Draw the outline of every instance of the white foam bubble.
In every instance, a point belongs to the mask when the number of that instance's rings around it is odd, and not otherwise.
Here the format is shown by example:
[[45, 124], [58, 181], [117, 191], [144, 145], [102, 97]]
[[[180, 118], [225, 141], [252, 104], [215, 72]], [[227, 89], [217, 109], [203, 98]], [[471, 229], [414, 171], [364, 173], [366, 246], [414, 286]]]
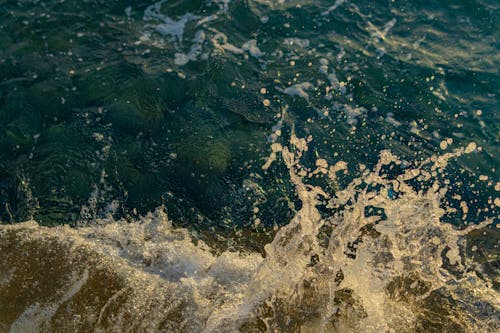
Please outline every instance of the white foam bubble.
[[278, 87], [276, 87], [276, 89], [290, 96], [295, 96], [303, 98], [306, 100], [309, 100], [309, 96], [307, 92], [306, 91], [314, 88], [314, 85], [309, 82], [304, 82], [296, 84], [295, 84], [284, 89], [282, 89]]
[[248, 51], [250, 55], [257, 58], [262, 56], [265, 54], [258, 48], [257, 43], [257, 41], [255, 40], [249, 40], [242, 45], [241, 49], [245, 51]]

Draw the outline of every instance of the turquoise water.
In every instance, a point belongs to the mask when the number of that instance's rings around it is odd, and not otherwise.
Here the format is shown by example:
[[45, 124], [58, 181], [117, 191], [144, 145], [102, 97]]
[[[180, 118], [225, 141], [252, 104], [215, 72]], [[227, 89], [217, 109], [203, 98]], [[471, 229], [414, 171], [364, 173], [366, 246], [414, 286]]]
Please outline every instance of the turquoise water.
[[[225, 270], [245, 271], [241, 284], [220, 282], [212, 287], [236, 298], [185, 302], [213, 309], [212, 315], [187, 315], [192, 307], [175, 316], [188, 325], [173, 324], [163, 331], [224, 331], [223, 326], [252, 331], [493, 331], [498, 324], [498, 302], [478, 295], [498, 295], [498, 248], [500, 115], [497, 96], [500, 87], [498, 41], [500, 7], [495, 0], [452, 1], [239, 0], [97, 1], [0, 1], [0, 221], [13, 233], [17, 223], [35, 219], [39, 227], [27, 228], [44, 247], [44, 237], [60, 237], [62, 246], [74, 238], [94, 238], [93, 228], [115, 225], [117, 232], [96, 232], [105, 244], [131, 237], [136, 248], [108, 256], [113, 250], [102, 251], [93, 243], [86, 244], [101, 256], [125, 259], [135, 270], [149, 260], [142, 258], [150, 241], [170, 254], [171, 242], [154, 234], [137, 239], [128, 233], [147, 233], [147, 213], [168, 214], [168, 229], [207, 244], [209, 255], [199, 249], [183, 258], [172, 254], [160, 264], [138, 269], [177, 284], [178, 275], [168, 276], [168, 263], [185, 261], [220, 262], [227, 251], [267, 258], [226, 263]], [[428, 271], [392, 265], [372, 295], [344, 281], [334, 288], [332, 282], [381, 272], [374, 263], [389, 252], [394, 262], [424, 252], [433, 236], [444, 245], [433, 250]], [[27, 297], [25, 306], [0, 317], [0, 331], [21, 330], [29, 306], [40, 300]], [[282, 301], [310, 275], [330, 286], [318, 285], [299, 300]], [[79, 268], [65, 268], [71, 282], [85, 270], [92, 277], [96, 263], [88, 262]], [[314, 315], [294, 312], [293, 308], [307, 308], [308, 297], [327, 308]], [[395, 312], [404, 322], [366, 309], [390, 305], [403, 310]], [[52, 324], [40, 324], [34, 330], [77, 329], [52, 320]], [[285, 287], [272, 282], [277, 278], [260, 267], [273, 267], [289, 284]], [[430, 290], [408, 296], [408, 286], [421, 281]], [[104, 325], [88, 319], [90, 327], [112, 330], [122, 326], [114, 321]], [[240, 300], [229, 286], [262, 298]], [[412, 236], [400, 223], [384, 222], [401, 220], [421, 229]], [[411, 318], [411, 304], [424, 304], [421, 317]], [[0, 305], [13, 302], [4, 291], [0, 273]], [[405, 239], [397, 252], [381, 245], [384, 237], [393, 245]], [[334, 267], [335, 273], [308, 272], [319, 265]], [[368, 256], [356, 255], [358, 243], [365, 244]], [[280, 260], [287, 255], [300, 266], [291, 267]], [[200, 284], [197, 273], [180, 272]], [[15, 263], [3, 261], [2, 271], [8, 272]], [[364, 218], [348, 218], [353, 211], [360, 211]], [[269, 286], [255, 293], [256, 281]], [[158, 325], [135, 330], [162, 331]], [[364, 273], [357, 268], [365, 265], [374, 269]], [[387, 323], [376, 325], [377, 319], [387, 318]], [[59, 292], [44, 290], [40, 297]], [[53, 235], [67, 229], [67, 237]], [[129, 271], [111, 273], [128, 277]], [[75, 230], [55, 227], [70, 224]], [[344, 236], [347, 248], [339, 251]], [[450, 308], [435, 308], [444, 301]], [[143, 316], [144, 309], [128, 316]], [[319, 317], [321, 323], [304, 320]]]

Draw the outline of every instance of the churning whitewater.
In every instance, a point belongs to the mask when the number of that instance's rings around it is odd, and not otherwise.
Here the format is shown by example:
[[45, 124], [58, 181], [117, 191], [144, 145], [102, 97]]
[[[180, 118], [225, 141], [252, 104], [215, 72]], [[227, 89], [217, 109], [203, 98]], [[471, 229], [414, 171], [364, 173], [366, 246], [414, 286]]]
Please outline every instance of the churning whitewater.
[[[195, 241], [185, 229], [174, 228], [162, 207], [136, 222], [101, 220], [89, 227], [71, 228], [67, 227], [47, 228], [31, 222], [2, 227], [0, 236], [2, 256], [0, 266], [10, 268], [0, 279], [1, 296], [17, 292], [17, 302], [3, 305], [3, 323], [11, 323], [10, 332], [69, 330], [115, 331], [230, 332], [280, 331], [299, 332], [379, 332], [424, 331], [433, 327], [454, 328], [467, 331], [484, 332], [498, 329], [499, 294], [494, 286], [496, 277], [490, 266], [493, 254], [478, 254], [476, 242], [494, 235], [486, 222], [460, 230], [440, 220], [446, 212], [441, 203], [447, 190], [432, 174], [444, 173], [449, 160], [475, 151], [475, 143], [451, 153], [432, 157], [396, 176], [388, 178], [386, 171], [402, 162], [388, 151], [382, 151], [377, 165], [371, 170], [365, 170], [344, 189], [332, 194], [305, 181], [310, 175], [323, 174], [332, 180], [345, 169], [325, 164], [323, 158], [316, 161], [317, 169], [308, 171], [300, 164], [302, 154], [308, 150], [307, 140], [292, 135], [289, 146], [273, 146], [271, 158], [285, 163], [302, 205], [291, 221], [277, 232], [273, 241], [265, 246], [265, 255], [248, 252], [218, 252], [202, 241]], [[432, 182], [428, 188], [417, 191], [409, 184], [413, 180]], [[319, 206], [340, 207], [334, 215], [322, 216]], [[37, 277], [44, 270], [44, 279]]]

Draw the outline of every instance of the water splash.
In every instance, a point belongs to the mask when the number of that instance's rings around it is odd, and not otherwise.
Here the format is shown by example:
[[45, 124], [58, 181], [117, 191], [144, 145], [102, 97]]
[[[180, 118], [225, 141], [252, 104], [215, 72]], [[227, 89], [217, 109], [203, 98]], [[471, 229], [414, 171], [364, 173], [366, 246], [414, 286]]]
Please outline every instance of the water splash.
[[[402, 162], [389, 151], [382, 151], [378, 162], [373, 169], [365, 169], [342, 190], [332, 193], [304, 181], [313, 176], [327, 177], [332, 181], [348, 168], [340, 161], [330, 167], [324, 159], [317, 159], [315, 171], [304, 167], [300, 161], [308, 151], [309, 140], [292, 135], [288, 147], [274, 142], [270, 161], [264, 167], [283, 159], [302, 205], [292, 220], [278, 231], [273, 241], [265, 246], [265, 255], [227, 251], [219, 253], [206, 243], [193, 238], [187, 230], [173, 227], [162, 208], [136, 222], [98, 220], [94, 225], [80, 228], [43, 228], [34, 222], [0, 227], [1, 271], [0, 304], [5, 312], [0, 318], [1, 327], [13, 330], [35, 322], [40, 331], [49, 331], [56, 326], [78, 331], [87, 326], [99, 331], [122, 330], [232, 332], [279, 331], [283, 332], [420, 331], [431, 328], [443, 331], [493, 331], [498, 328], [499, 317], [497, 252], [498, 232], [490, 227], [489, 221], [461, 229], [441, 221], [448, 209], [441, 204], [448, 188], [439, 182], [437, 174], [443, 173], [449, 160], [475, 151], [474, 144], [440, 156], [434, 156], [395, 176], [388, 177], [387, 169]], [[430, 183], [428, 187], [416, 189], [411, 183], [416, 181]], [[478, 243], [485, 252], [485, 256], [474, 256]]]

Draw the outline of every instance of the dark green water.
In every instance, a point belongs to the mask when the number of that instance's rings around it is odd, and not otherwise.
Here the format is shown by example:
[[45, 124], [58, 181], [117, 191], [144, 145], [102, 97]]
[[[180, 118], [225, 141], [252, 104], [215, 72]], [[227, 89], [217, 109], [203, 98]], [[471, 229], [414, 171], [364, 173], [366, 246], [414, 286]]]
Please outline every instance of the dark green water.
[[[199, 219], [237, 224], [252, 218], [245, 206], [254, 204], [256, 193], [241, 194], [244, 179], [259, 183], [267, 197], [290, 197], [287, 184], [276, 169], [263, 176], [260, 168], [269, 146], [266, 140], [286, 104], [289, 108], [283, 132], [295, 127], [296, 132], [315, 135], [314, 150], [323, 155], [337, 154], [348, 162], [374, 164], [381, 149], [388, 148], [412, 161], [437, 150], [441, 141], [451, 137], [454, 148], [474, 140], [483, 148], [481, 153], [461, 163], [467, 174], [458, 176], [468, 183], [483, 174], [498, 182], [499, 115], [498, 110], [498, 10], [494, 2], [439, 2], [416, 1], [345, 3], [327, 15], [321, 15], [331, 4], [327, 1], [293, 2], [267, 7], [265, 2], [237, 1], [216, 19], [197, 26], [202, 18], [220, 11], [217, 2], [191, 1], [167, 1], [160, 10], [164, 17], [144, 20], [144, 10], [152, 2], [121, 2], [69, 1], [1, 2], [1, 70], [0, 103], [1, 191], [2, 221], [21, 221], [32, 217], [47, 224], [71, 223], [88, 216], [80, 208], [89, 205], [91, 216], [102, 215], [111, 201], [116, 199], [116, 215], [148, 212], [164, 202], [174, 215], [190, 224]], [[262, 57], [216, 50], [212, 43], [216, 30], [227, 36], [228, 42], [239, 47], [249, 40], [257, 40]], [[190, 15], [182, 36], [162, 35], [160, 25], [167, 16], [174, 21]], [[182, 66], [175, 65], [175, 52], [189, 52], [199, 31], [205, 38], [195, 59]], [[278, 89], [302, 82], [312, 83], [309, 100], [280, 93]], [[282, 224], [288, 220], [287, 205], [275, 202], [265, 207], [276, 214], [267, 222]], [[328, 95], [324, 89], [332, 84], [319, 71], [321, 57], [329, 61], [328, 74], [335, 72], [339, 83]], [[485, 201], [492, 192], [478, 184], [481, 189], [464, 189], [467, 200]], [[286, 42], [285, 38], [302, 38], [308, 46]], [[343, 108], [362, 108], [359, 116], [351, 116]], [[271, 101], [270, 108], [262, 107], [264, 97]], [[268, 92], [265, 96], [258, 93], [263, 86]], [[268, 23], [262, 24], [259, 16], [268, 18]], [[129, 17], [124, 10], [131, 5]]]
[[[226, 247], [232, 244], [259, 250], [306, 205], [280, 156], [269, 168], [263, 169], [273, 144], [288, 145], [293, 136], [311, 139], [301, 161], [306, 182], [334, 195], [377, 164], [381, 150], [388, 149], [401, 160], [387, 169], [384, 178], [394, 179], [427, 158], [448, 153], [474, 143], [474, 152], [451, 159], [445, 173], [426, 166], [432, 177], [408, 182], [416, 190], [426, 191], [436, 182], [448, 190], [438, 205], [445, 211], [440, 221], [462, 227], [492, 220], [490, 243], [483, 241], [494, 279], [498, 282], [498, 230], [500, 175], [499, 41], [499, 3], [492, 0], [444, 1], [222, 0], [111, 1], [0, 1], [0, 221], [7, 224], [35, 219], [40, 225], [92, 225], [103, 219], [125, 219], [131, 223], [162, 205], [175, 226], [188, 228], [195, 235]], [[311, 175], [321, 158], [331, 165], [344, 160], [348, 169], [334, 179]], [[326, 198], [317, 208], [324, 219], [342, 211], [343, 205], [326, 205]], [[389, 187], [388, 198], [398, 200], [398, 190]]]

